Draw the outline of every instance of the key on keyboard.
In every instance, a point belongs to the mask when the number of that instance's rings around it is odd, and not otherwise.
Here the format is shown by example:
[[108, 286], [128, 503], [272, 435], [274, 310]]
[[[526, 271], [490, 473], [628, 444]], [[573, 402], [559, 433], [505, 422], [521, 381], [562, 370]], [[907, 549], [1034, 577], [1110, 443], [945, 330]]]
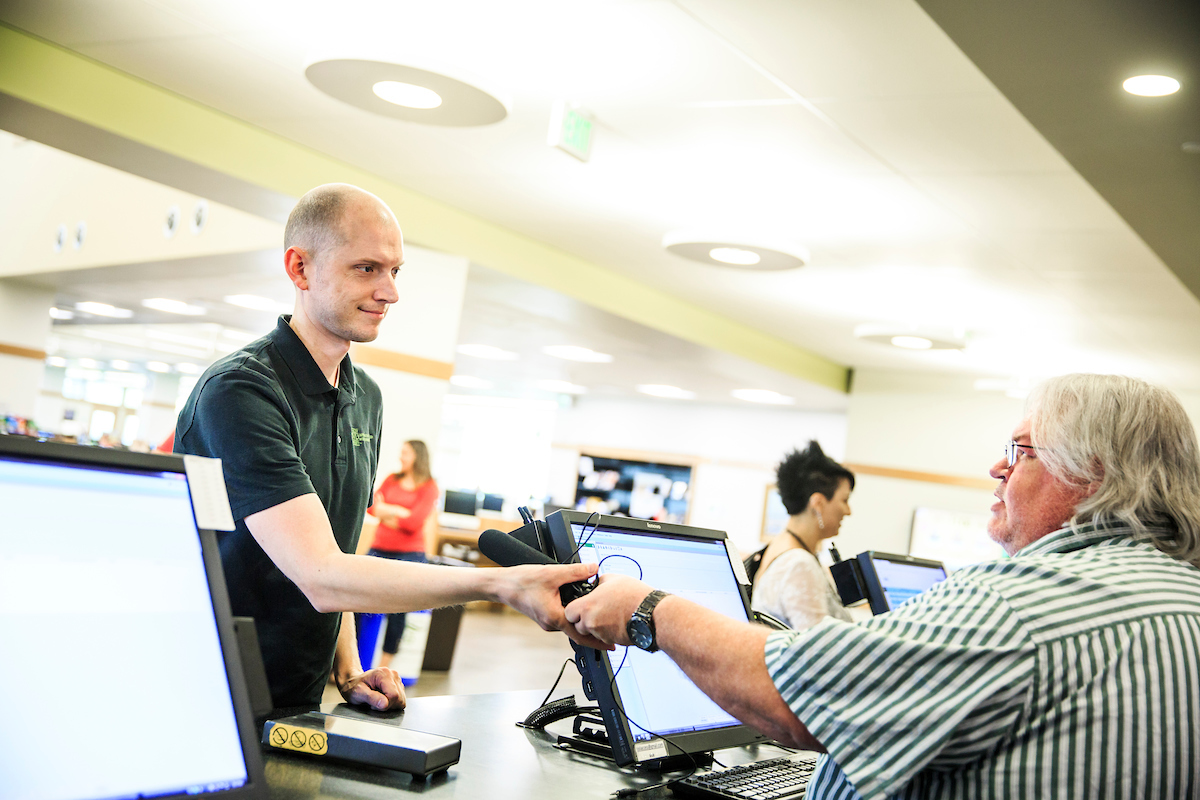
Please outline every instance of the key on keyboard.
[[678, 783], [672, 784], [673, 792], [683, 796], [705, 798], [712, 800], [791, 800], [805, 796], [807, 785], [815, 767], [816, 754], [796, 760], [783, 757], [731, 767], [720, 771], [697, 773]]

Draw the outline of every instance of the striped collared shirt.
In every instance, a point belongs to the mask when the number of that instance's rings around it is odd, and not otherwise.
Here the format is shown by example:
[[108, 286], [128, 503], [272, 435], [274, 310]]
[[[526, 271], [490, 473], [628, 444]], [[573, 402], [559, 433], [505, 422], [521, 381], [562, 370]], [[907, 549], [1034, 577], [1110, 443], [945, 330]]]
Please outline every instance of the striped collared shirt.
[[828, 751], [809, 788], [809, 798], [1065, 798], [1200, 797], [1200, 570], [1135, 539], [1128, 527], [1086, 527], [1055, 531], [1023, 549], [1015, 558], [968, 567], [897, 609], [858, 625], [827, 619], [809, 631], [773, 633], [766, 646], [767, 667], [784, 700]]

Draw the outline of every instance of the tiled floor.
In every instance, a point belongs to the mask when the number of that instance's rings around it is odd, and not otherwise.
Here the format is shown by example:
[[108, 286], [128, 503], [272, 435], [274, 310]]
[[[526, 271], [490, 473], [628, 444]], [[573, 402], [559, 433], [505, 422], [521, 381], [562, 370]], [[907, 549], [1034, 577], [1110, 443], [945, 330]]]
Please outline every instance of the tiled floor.
[[[423, 672], [416, 684], [406, 690], [409, 697], [455, 694], [473, 694], [531, 689], [540, 689], [548, 692], [565, 660], [572, 658], [573, 652], [564, 634], [543, 632], [533, 621], [507, 608], [491, 609], [479, 603], [478, 609], [473, 605], [464, 613], [451, 669], [446, 672]], [[573, 664], [568, 666], [553, 696], [560, 697], [580, 689], [579, 674]], [[328, 685], [323, 700], [337, 703], [341, 698], [334, 687]]]

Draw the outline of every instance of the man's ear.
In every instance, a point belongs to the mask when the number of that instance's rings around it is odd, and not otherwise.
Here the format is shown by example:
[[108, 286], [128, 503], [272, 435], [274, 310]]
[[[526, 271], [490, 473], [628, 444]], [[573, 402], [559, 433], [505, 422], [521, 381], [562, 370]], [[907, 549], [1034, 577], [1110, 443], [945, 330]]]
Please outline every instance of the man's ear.
[[309, 287], [309, 272], [311, 268], [311, 262], [307, 253], [304, 249], [297, 246], [292, 246], [287, 249], [284, 255], [285, 270], [289, 278], [298, 289], [306, 291]]

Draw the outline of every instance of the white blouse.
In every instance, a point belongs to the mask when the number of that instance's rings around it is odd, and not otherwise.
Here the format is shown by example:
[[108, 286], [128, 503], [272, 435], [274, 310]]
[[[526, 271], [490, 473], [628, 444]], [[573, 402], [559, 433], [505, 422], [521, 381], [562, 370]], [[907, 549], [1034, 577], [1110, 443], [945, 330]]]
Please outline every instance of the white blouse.
[[752, 596], [752, 609], [775, 616], [795, 629], [800, 630], [811, 627], [828, 615], [846, 621], [851, 621], [850, 615], [838, 598], [825, 567], [811, 554], [800, 548], [792, 548], [777, 556], [756, 578]]

